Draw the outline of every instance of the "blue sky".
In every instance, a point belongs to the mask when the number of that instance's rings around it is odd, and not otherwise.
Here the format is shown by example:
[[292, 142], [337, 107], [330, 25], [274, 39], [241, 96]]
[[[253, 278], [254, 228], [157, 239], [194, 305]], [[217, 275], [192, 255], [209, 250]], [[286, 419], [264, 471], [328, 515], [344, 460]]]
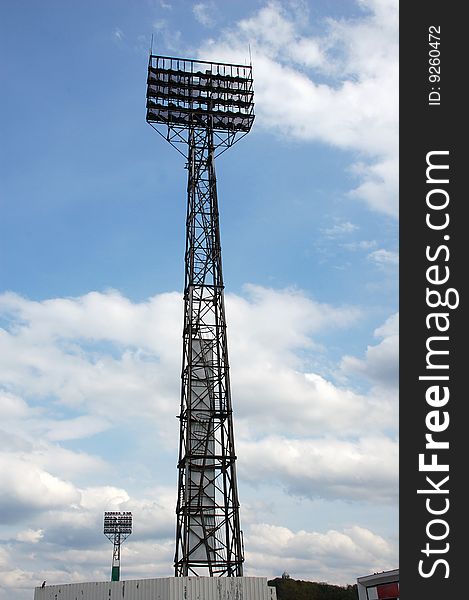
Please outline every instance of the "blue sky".
[[124, 578], [172, 574], [180, 365], [186, 172], [183, 159], [145, 123], [145, 88], [149, 46], [161, 54], [237, 62], [248, 60], [251, 47], [255, 86], [256, 119], [252, 132], [216, 162], [236, 428], [242, 527], [246, 533], [246, 574], [276, 576], [287, 570], [295, 577], [351, 584], [359, 575], [397, 566], [397, 4], [394, 0], [233, 2], [146, 1], [46, 2], [3, 2], [0, 11], [1, 43], [0, 252], [0, 391], [5, 417], [0, 453], [0, 598], [30, 599], [32, 588], [46, 578], [50, 583], [108, 578], [111, 549], [100, 530], [103, 509], [133, 510], [136, 528], [123, 556]]

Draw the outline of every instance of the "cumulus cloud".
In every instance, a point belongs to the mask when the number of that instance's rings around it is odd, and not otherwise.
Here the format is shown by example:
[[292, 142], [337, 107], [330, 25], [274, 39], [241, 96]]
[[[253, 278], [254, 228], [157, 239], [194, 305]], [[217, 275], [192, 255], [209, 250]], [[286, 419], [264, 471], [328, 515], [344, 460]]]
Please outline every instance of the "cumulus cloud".
[[377, 240], [360, 240], [360, 241], [341, 244], [341, 246], [348, 250], [355, 251], [368, 251], [376, 247], [377, 244]]
[[[16, 532], [1, 545], [0, 571], [8, 585], [25, 590], [47, 578], [59, 582], [108, 577], [109, 550], [100, 530], [103, 510], [132, 510], [136, 516], [134, 533], [127, 543], [128, 576], [169, 575], [173, 549], [175, 489], [168, 487], [128, 489], [116, 482], [112, 448], [100, 455], [69, 446], [134, 423], [139, 438], [147, 425], [160, 452], [176, 453], [179, 396], [181, 300], [178, 293], [160, 294], [142, 302], [133, 302], [113, 290], [106, 293], [93, 292], [77, 298], [56, 298], [37, 302], [9, 293], [0, 296], [0, 314], [4, 328], [0, 330], [2, 398], [5, 434], [0, 435], [0, 514]], [[238, 466], [241, 483], [259, 489], [272, 484], [294, 497], [387, 505], [396, 499], [397, 442], [387, 432], [396, 428], [395, 406], [389, 397], [375, 391], [392, 387], [395, 373], [397, 317], [392, 317], [374, 331], [378, 344], [369, 346], [363, 358], [345, 357], [340, 366], [344, 374], [360, 374], [371, 382], [369, 392], [333, 382], [311, 368], [313, 355], [317, 363], [326, 351], [317, 341], [317, 335], [339, 328], [352, 331], [362, 315], [355, 307], [324, 304], [295, 289], [277, 290], [249, 284], [242, 294], [228, 294], [226, 300], [230, 334], [230, 345], [237, 438]], [[331, 565], [327, 547], [347, 558], [346, 548], [378, 543], [372, 534], [317, 532], [291, 534], [290, 539], [280, 544], [287, 553], [281, 564], [281, 554], [250, 544], [251, 574], [279, 567], [280, 573], [294, 563], [324, 574], [323, 578], [339, 582], [339, 569]], [[327, 548], [317, 559], [298, 559], [293, 539], [308, 542], [310, 548]], [[244, 531], [255, 541], [258, 510], [248, 511]], [[357, 572], [366, 572], [374, 562], [365, 558]], [[28, 554], [35, 553], [34, 567], [26, 568]]]
[[45, 579], [50, 583], [68, 583], [80, 581], [103, 581], [108, 579], [112, 547], [102, 534], [102, 518], [104, 510], [133, 510], [137, 517], [132, 535], [122, 548], [123, 571], [125, 578], [168, 576], [172, 574], [171, 566], [174, 549], [174, 490], [159, 489], [143, 490], [140, 498], [130, 497], [126, 491], [112, 486], [102, 486], [76, 489], [79, 499], [77, 503], [57, 508], [51, 507], [35, 518], [42, 523], [41, 529], [33, 528], [18, 531], [14, 538], [0, 540], [0, 598], [7, 600], [25, 600], [30, 598], [34, 588]]
[[388, 266], [396, 266], [399, 262], [399, 258], [397, 253], [393, 252], [383, 249], [379, 249], [369, 254], [368, 258], [372, 261], [377, 265], [381, 267]]
[[76, 548], [98, 549], [103, 544], [102, 525], [103, 513], [108, 510], [115, 511], [132, 511], [136, 516], [131, 540], [142, 541], [150, 539], [154, 542], [158, 540], [164, 540], [173, 536], [175, 525], [174, 509], [175, 505], [175, 495], [173, 489], [169, 490], [163, 487], [156, 487], [150, 490], [146, 489], [139, 491], [139, 496], [129, 494], [125, 489], [110, 485], [84, 487], [76, 489], [80, 496], [78, 503], [73, 506], [66, 506], [54, 512], [53, 518], [48, 514], [42, 515], [45, 531], [43, 537], [45, 543], [62, 545], [64, 541], [64, 531], [67, 531], [67, 545]]
[[214, 13], [215, 15], [217, 10], [212, 2], [198, 2], [193, 5], [192, 11], [196, 20], [201, 24], [206, 27], [213, 27], [215, 24], [215, 20]]
[[[21, 410], [22, 397], [52, 397], [60, 404], [80, 414], [70, 418], [48, 420], [44, 413], [39, 423], [46, 438], [55, 441], [90, 436], [135, 416], [152, 420], [163, 437], [174, 422], [179, 393], [181, 299], [178, 294], [162, 294], [142, 303], [134, 304], [115, 292], [100, 294], [94, 292], [75, 299], [57, 299], [35, 302], [8, 293], [0, 297], [0, 306], [11, 321], [9, 329], [0, 333], [0, 346], [6, 358], [1, 367], [2, 380], [9, 391], [9, 404], [13, 407], [13, 390], [17, 398], [14, 410]], [[295, 403], [314, 419], [320, 415], [313, 408], [313, 399], [326, 391], [326, 383], [302, 373], [303, 364], [298, 350], [318, 348], [312, 336], [321, 330], [351, 326], [361, 315], [354, 307], [336, 307], [314, 301], [299, 291], [290, 289], [278, 291], [251, 285], [246, 287], [246, 296], [227, 295], [227, 306], [232, 332], [230, 340], [232, 364], [237, 370], [237, 405], [241, 417], [264, 410], [267, 400], [274, 415], [284, 414], [287, 399], [296, 388]], [[348, 396], [329, 387], [327, 397], [336, 406], [342, 394], [344, 407]], [[30, 422], [31, 429], [39, 424]]]
[[[88, 437], [133, 419], [151, 421], [155, 431], [174, 448], [176, 439], [174, 417], [179, 398], [180, 336], [181, 301], [178, 294], [162, 294], [141, 303], [133, 303], [115, 292], [100, 294], [95, 292], [75, 299], [57, 299], [35, 302], [10, 294], [0, 296], [0, 304], [11, 325], [0, 336], [0, 346], [8, 358], [1, 368], [12, 419], [11, 431], [28, 430], [32, 436], [41, 434], [44, 444], [32, 453], [38, 467], [54, 469], [54, 464], [67, 474], [84, 467], [98, 469], [104, 466], [90, 457], [61, 449], [55, 453], [54, 461], [49, 460], [51, 443]], [[353, 307], [334, 307], [314, 300], [295, 289], [276, 290], [250, 285], [243, 296], [227, 295], [227, 310], [232, 328], [230, 339], [231, 363], [236, 373], [234, 392], [239, 431], [247, 439], [276, 433], [297, 436], [318, 436], [324, 431], [348, 437], [350, 430], [361, 436], [371, 427], [382, 429], [394, 426], [393, 406], [387, 400], [339, 386], [310, 370], [309, 354], [320, 355], [323, 350], [313, 337], [324, 329], [352, 327], [361, 314]], [[343, 370], [366, 371], [372, 380], [387, 370], [390, 379], [396, 356], [387, 348], [394, 348], [396, 338], [387, 336], [378, 347], [368, 349], [368, 367], [355, 357], [344, 357]], [[53, 398], [56, 403], [80, 414], [64, 418], [49, 414], [50, 406], [46, 401], [39, 416], [36, 409], [29, 412], [25, 398]]]
[[[102, 534], [102, 519], [104, 510], [132, 510], [136, 516], [130, 544], [126, 543], [123, 555], [126, 563], [126, 577], [170, 575], [175, 525], [174, 504], [176, 491], [172, 488], [157, 487], [150, 489], [140, 489], [138, 497], [130, 495], [125, 489], [110, 485], [80, 487], [71, 482], [65, 482], [32, 465], [25, 467], [29, 457], [21, 456], [22, 465], [18, 466], [18, 456], [3, 456], [0, 462], [0, 512], [9, 530], [16, 524], [11, 511], [5, 502], [5, 497], [16, 501], [18, 521], [32, 524], [27, 529], [19, 528], [11, 539], [0, 537], [0, 575], [2, 583], [0, 598], [29, 598], [33, 588], [45, 579], [51, 582], [65, 582], [107, 579], [112, 547]], [[15, 473], [17, 479], [25, 482], [22, 487], [15, 479]], [[10, 479], [5, 478], [11, 472]], [[2, 597], [2, 588], [6, 595]]]
[[8, 457], [0, 454], [0, 517], [3, 523], [10, 523], [23, 517], [24, 513], [47, 509], [51, 509], [76, 503], [79, 499], [79, 495], [72, 484], [52, 475], [31, 462], [27, 457], [19, 456]]
[[250, 435], [272, 432], [281, 432], [293, 435], [320, 435], [324, 430], [339, 435], [347, 435], [351, 430], [358, 436], [372, 427], [381, 428], [394, 424], [394, 417], [391, 406], [385, 401], [338, 386], [315, 373], [302, 373], [286, 368], [278, 359], [273, 365], [258, 364], [257, 373], [246, 365], [240, 366], [237, 370], [239, 380], [236, 386], [238, 415], [241, 420], [239, 430]]
[[301, 291], [290, 288], [277, 290], [254, 285], [245, 285], [243, 296], [231, 294], [227, 295], [227, 311], [232, 330], [229, 334], [233, 360], [250, 355], [257, 358], [266, 365], [281, 356], [282, 363], [289, 367], [301, 367], [302, 363], [299, 359], [297, 351], [301, 348], [318, 349], [314, 339], [314, 335], [328, 328], [336, 329], [351, 326], [361, 317], [361, 311], [355, 307], [345, 306], [337, 307], [316, 301]]
[[301, 530], [296, 532], [284, 527], [262, 523], [252, 526], [246, 540], [246, 544], [249, 549], [247, 559], [258, 567], [248, 573], [254, 575], [278, 575], [285, 570], [294, 578], [321, 581], [331, 581], [344, 585], [356, 580], [357, 573], [367, 572], [370, 568], [376, 572], [395, 567], [395, 549], [391, 543], [364, 527], [354, 526], [339, 531], [332, 529], [323, 533]]
[[287, 137], [305, 141], [318, 141], [355, 153], [356, 158], [350, 170], [360, 181], [350, 196], [362, 199], [371, 209], [393, 216], [397, 215], [398, 145], [397, 141], [398, 103], [398, 9], [395, 0], [364, 0], [358, 4], [364, 10], [362, 18], [346, 19], [328, 19], [322, 35], [309, 34], [305, 25], [305, 11], [296, 11], [284, 3], [273, 1], [267, 3], [252, 16], [238, 22], [235, 27], [225, 31], [219, 37], [207, 41], [199, 50], [200, 57], [244, 63], [248, 43], [252, 49], [255, 82], [257, 125]]
[[358, 229], [356, 225], [347, 221], [348, 222], [337, 223], [331, 227], [323, 229], [322, 232], [328, 237], [334, 238], [342, 236], [342, 235], [350, 233]]
[[357, 373], [368, 378], [377, 386], [381, 388], [388, 388], [397, 389], [398, 381], [399, 321], [399, 314], [397, 313], [387, 319], [383, 325], [376, 329], [374, 333], [375, 337], [383, 339], [376, 345], [368, 346], [364, 359], [360, 359], [352, 356], [345, 356], [342, 361], [342, 369], [346, 372], [353, 373]]
[[43, 529], [39, 529], [35, 530], [31, 529], [26, 529], [28, 530], [20, 531], [16, 536], [16, 540], [20, 542], [26, 542], [34, 544], [38, 543], [43, 537], [44, 531]]
[[398, 447], [396, 442], [386, 437], [369, 435], [357, 441], [349, 441], [328, 438], [296, 439], [271, 436], [255, 442], [243, 442], [239, 445], [241, 458], [239, 462], [241, 475], [254, 483], [275, 481], [284, 486], [288, 492], [305, 497], [314, 498], [361, 500], [367, 502], [395, 502], [397, 498], [397, 481]]
[[173, 376], [173, 368], [180, 360], [179, 334], [182, 303], [178, 294], [163, 294], [145, 303], [134, 304], [117, 293], [111, 292], [107, 294], [91, 293], [76, 299], [56, 299], [37, 302], [27, 300], [13, 294], [4, 294], [0, 299], [0, 309], [12, 323], [9, 330], [0, 331], [0, 347], [5, 357], [1, 369], [2, 381], [10, 396], [14, 388], [17, 397], [54, 398], [61, 404], [79, 413], [89, 411], [69, 419], [57, 420], [50, 429], [45, 418], [40, 422], [48, 439], [71, 439], [94, 434], [109, 427], [110, 422], [123, 421], [136, 412], [142, 417], [173, 416], [175, 401], [179, 394], [178, 379]]
[[[115, 292], [100, 294], [94, 292], [76, 299], [57, 299], [35, 302], [8, 293], [0, 298], [0, 305], [10, 320], [10, 327], [0, 335], [0, 345], [7, 359], [2, 365], [2, 379], [8, 388], [10, 410], [25, 411], [24, 397], [54, 398], [56, 402], [77, 414], [64, 418], [51, 417], [45, 413], [39, 418], [21, 418], [21, 425], [51, 441], [64, 441], [92, 436], [121, 423], [137, 418], [151, 421], [157, 433], [174, 448], [176, 438], [174, 417], [179, 395], [181, 301], [178, 294], [162, 294], [136, 305]], [[377, 407], [375, 399], [338, 386], [318, 374], [308, 370], [310, 354], [320, 355], [323, 350], [313, 337], [321, 331], [352, 326], [360, 317], [360, 311], [352, 307], [337, 307], [317, 302], [296, 289], [275, 290], [252, 285], [245, 287], [245, 296], [227, 295], [227, 310], [232, 331], [230, 337], [231, 364], [237, 375], [234, 389], [236, 409], [242, 431], [255, 430], [256, 435], [277, 430], [294, 434], [316, 434], [326, 429], [340, 433], [350, 430], [363, 431], [370, 426], [389, 426], [392, 416], [386, 406]]]

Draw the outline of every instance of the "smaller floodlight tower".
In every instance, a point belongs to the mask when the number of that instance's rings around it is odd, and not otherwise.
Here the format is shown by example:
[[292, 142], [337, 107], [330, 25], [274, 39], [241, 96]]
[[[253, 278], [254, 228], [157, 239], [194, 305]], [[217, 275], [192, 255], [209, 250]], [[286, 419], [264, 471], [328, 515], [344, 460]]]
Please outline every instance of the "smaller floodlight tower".
[[113, 544], [113, 555], [111, 577], [111, 581], [120, 581], [120, 546], [132, 532], [132, 512], [104, 512], [104, 534]]

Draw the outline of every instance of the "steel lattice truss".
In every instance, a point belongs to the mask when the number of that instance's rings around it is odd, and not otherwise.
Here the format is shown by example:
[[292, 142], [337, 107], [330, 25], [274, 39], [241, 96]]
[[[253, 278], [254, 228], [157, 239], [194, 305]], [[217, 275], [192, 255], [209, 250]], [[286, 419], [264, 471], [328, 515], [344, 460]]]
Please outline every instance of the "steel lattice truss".
[[147, 121], [177, 149], [184, 143], [187, 151], [188, 193], [186, 232], [183, 351], [180, 421], [180, 434], [175, 571], [176, 576], [201, 575], [242, 576], [243, 553], [239, 514], [226, 330], [217, 192], [214, 157], [232, 145], [239, 134], [244, 135], [249, 131], [254, 117], [251, 67], [154, 56], [150, 56], [147, 96]]

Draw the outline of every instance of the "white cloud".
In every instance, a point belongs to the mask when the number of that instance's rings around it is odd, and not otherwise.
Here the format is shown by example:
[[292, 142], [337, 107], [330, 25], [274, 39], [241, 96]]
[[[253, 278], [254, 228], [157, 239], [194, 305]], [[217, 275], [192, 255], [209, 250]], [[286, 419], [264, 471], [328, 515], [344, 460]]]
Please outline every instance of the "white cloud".
[[156, 31], [158, 35], [158, 40], [160, 35], [164, 46], [170, 50], [179, 53], [180, 49], [181, 31], [175, 28], [169, 24], [167, 20], [163, 18], [164, 19], [158, 19], [153, 23], [153, 27]]
[[[85, 455], [63, 450], [54, 452], [51, 443], [91, 436], [122, 423], [141, 420], [153, 423], [155, 433], [173, 449], [176, 444], [175, 414], [179, 395], [181, 301], [178, 294], [162, 294], [136, 305], [114, 291], [106, 294], [91, 293], [76, 299], [55, 299], [36, 303], [11, 294], [0, 296], [0, 306], [9, 317], [12, 326], [0, 336], [0, 346], [8, 358], [2, 366], [1, 378], [11, 391], [8, 397], [11, 412], [19, 411], [19, 418], [13, 420], [9, 431], [27, 431], [44, 442], [32, 452], [38, 467], [54, 470], [54, 464], [60, 466], [56, 473], [77, 473], [85, 469], [104, 469], [103, 463]], [[231, 364], [236, 376], [233, 389], [239, 431], [246, 438], [272, 435], [319, 436], [324, 430], [345, 437], [350, 430], [359, 436], [370, 429], [394, 427], [393, 404], [386, 399], [340, 387], [311, 370], [310, 354], [318, 358], [324, 350], [314, 341], [315, 334], [332, 328], [351, 327], [361, 314], [353, 307], [335, 307], [315, 301], [296, 289], [276, 290], [249, 285], [244, 297], [231, 294], [226, 298], [229, 323]], [[40, 416], [33, 411], [26, 415], [27, 403], [20, 397], [51, 398], [58, 404], [81, 414], [66, 419], [46, 413], [47, 401]], [[392, 341], [384, 340], [378, 348], [370, 351], [370, 376], [394, 368], [394, 354], [385, 352]], [[343, 365], [363, 371], [361, 360], [346, 356]], [[56, 455], [53, 461], [48, 459], [51, 453]]]
[[42, 424], [49, 439], [70, 439], [99, 432], [108, 427], [111, 422], [122, 421], [134, 414], [137, 404], [141, 418], [174, 415], [174, 400], [179, 394], [178, 378], [171, 374], [180, 360], [179, 334], [182, 303], [179, 294], [163, 294], [146, 303], [135, 305], [115, 292], [105, 294], [91, 293], [76, 299], [57, 299], [40, 302], [29, 301], [13, 294], [5, 294], [0, 297], [0, 310], [9, 316], [13, 324], [10, 331], [0, 331], [0, 349], [6, 354], [1, 369], [2, 381], [9, 390], [15, 389], [17, 397], [54, 398], [63, 406], [90, 413], [57, 422], [58, 428], [47, 428], [48, 423], [44, 416]]
[[315, 341], [315, 334], [327, 330], [350, 327], [361, 317], [360, 312], [351, 307], [335, 307], [317, 302], [294, 290], [279, 291], [248, 285], [246, 297], [227, 295], [227, 309], [230, 326], [230, 353], [232, 369], [237, 374], [232, 386], [239, 432], [256, 437], [274, 432], [295, 435], [319, 435], [325, 431], [347, 436], [350, 430], [358, 435], [372, 428], [393, 427], [395, 419], [392, 406], [388, 402], [338, 386], [319, 374], [311, 371], [310, 357], [314, 356], [318, 361], [323, 350]]
[[323, 229], [322, 232], [328, 237], [334, 238], [339, 237], [345, 234], [351, 233], [357, 230], [358, 226], [350, 222], [346, 221], [347, 222], [337, 223], [331, 227]]
[[374, 164], [360, 162], [353, 165], [352, 172], [356, 174], [362, 181], [358, 187], [351, 192], [351, 196], [364, 199], [373, 209], [393, 216], [397, 216], [398, 207], [397, 202], [398, 194], [399, 190], [398, 185], [398, 173], [399, 165], [397, 156], [391, 156]]
[[206, 27], [213, 27], [216, 21], [214, 15], [216, 12], [216, 8], [212, 2], [198, 2], [193, 5], [192, 11], [196, 20], [201, 24]]
[[367, 255], [369, 259], [379, 266], [393, 266], [398, 265], [399, 261], [399, 257], [397, 253], [383, 249], [379, 249]]
[[363, 250], [366, 251], [375, 248], [377, 244], [377, 240], [360, 240], [360, 241], [341, 244], [341, 246], [349, 250], [354, 251], [359, 251]]
[[[71, 419], [56, 420], [51, 422], [46, 435], [48, 440], [55, 441], [60, 441], [77, 439], [81, 439], [86, 437], [95, 435], [109, 428], [110, 424], [108, 420], [87, 415], [84, 415]], [[46, 426], [47, 424], [44, 420]]]
[[245, 285], [245, 296], [228, 294], [226, 299], [228, 318], [232, 331], [230, 331], [230, 342], [234, 360], [249, 355], [266, 364], [281, 354], [283, 365], [301, 367], [296, 351], [300, 348], [315, 348], [314, 334], [329, 328], [342, 328], [353, 325], [361, 316], [360, 309], [348, 306], [337, 307], [315, 301], [299, 290], [292, 289], [276, 290], [254, 285]]
[[223, 31], [219, 39], [207, 41], [198, 51], [202, 57], [243, 63], [249, 43], [252, 49], [257, 120], [257, 125], [285, 136], [307, 141], [315, 140], [357, 153], [353, 171], [361, 181], [351, 194], [364, 201], [373, 209], [393, 216], [397, 216], [398, 88], [398, 4], [394, 1], [360, 1], [360, 6], [366, 11], [361, 18], [336, 20], [330, 18], [325, 24], [325, 34], [320, 36], [305, 34], [305, 21], [280, 2], [269, 2], [250, 18], [244, 19], [229, 31]]
[[10, 456], [3, 454], [0, 458], [0, 512], [3, 522], [13, 522], [29, 511], [33, 511], [57, 508], [79, 502], [80, 495], [71, 483], [54, 476], [37, 466], [25, 456]]
[[19, 596], [26, 599], [26, 595], [21, 595], [21, 591], [28, 591], [30, 596], [35, 585], [40, 585], [41, 582], [34, 578], [32, 573], [19, 568], [7, 562], [8, 567], [0, 572], [2, 579], [2, 583], [0, 589], [0, 598], [8, 600]]
[[330, 438], [298, 439], [270, 436], [258, 441], [244, 442], [238, 443], [240, 456], [239, 467], [240, 475], [255, 484], [275, 481], [284, 486], [288, 492], [296, 495], [313, 498], [360, 500], [371, 503], [394, 503], [397, 498], [398, 447], [396, 442], [384, 436], [370, 435], [357, 441], [348, 441]]
[[0, 548], [0, 568], [5, 566], [8, 562], [8, 553], [6, 549], [1, 547]]
[[[12, 321], [11, 329], [0, 334], [0, 346], [6, 358], [1, 367], [2, 381], [19, 397], [52, 397], [60, 404], [82, 414], [72, 418], [48, 420], [47, 415], [42, 415], [40, 426], [45, 437], [52, 441], [81, 438], [98, 433], [115, 424], [137, 417], [151, 420], [163, 436], [174, 429], [174, 415], [179, 395], [181, 298], [178, 294], [162, 294], [142, 303], [134, 304], [113, 291], [106, 294], [91, 293], [77, 299], [55, 299], [36, 303], [11, 294], [0, 296], [0, 306]], [[319, 418], [317, 427], [328, 418], [329, 410], [324, 416], [313, 401], [325, 393], [330, 406], [347, 406], [347, 396], [322, 380], [303, 373], [303, 362], [299, 357], [298, 350], [319, 349], [312, 336], [320, 330], [350, 326], [359, 318], [360, 312], [351, 307], [333, 307], [313, 300], [296, 290], [275, 291], [257, 286], [246, 286], [246, 297], [227, 295], [227, 310], [232, 330], [230, 340], [232, 364], [237, 372], [237, 406], [241, 417], [265, 410], [268, 401], [274, 416], [289, 413], [286, 401], [295, 389], [297, 409], [311, 415], [311, 423]], [[29, 421], [30, 428], [38, 430], [37, 422]], [[297, 425], [303, 427], [305, 422], [300, 420]]]
[[345, 372], [353, 373], [357, 373], [366, 377], [379, 387], [381, 392], [386, 388], [397, 389], [398, 381], [399, 347], [399, 314], [397, 313], [387, 319], [387, 321], [380, 327], [376, 329], [374, 333], [376, 337], [383, 338], [379, 344], [367, 347], [365, 358], [361, 359], [351, 356], [344, 356], [341, 367]]
[[[0, 436], [0, 514], [17, 529], [0, 553], [0, 577], [18, 590], [30, 588], [45, 579], [62, 582], [108, 577], [109, 549], [100, 531], [103, 510], [133, 510], [136, 528], [126, 544], [129, 576], [169, 575], [173, 548], [175, 487], [129, 489], [116, 483], [115, 467], [100, 456], [64, 447], [71, 439], [74, 443], [123, 425], [141, 435], [144, 426], [150, 426], [155, 449], [176, 453], [179, 396], [181, 301], [178, 293], [161, 294], [137, 304], [114, 291], [34, 302], [11, 293], [0, 295], [0, 313], [7, 328], [0, 330], [0, 350], [4, 359], [0, 365], [6, 433]], [[344, 357], [342, 374], [359, 373], [367, 377], [373, 386], [367, 394], [333, 382], [312, 368], [312, 358], [319, 367], [325, 350], [315, 338], [337, 328], [352, 330], [362, 315], [357, 308], [320, 303], [296, 289], [275, 290], [250, 284], [242, 295], [228, 294], [226, 298], [232, 372], [239, 476], [242, 485], [283, 489], [290, 495], [314, 500], [320, 498], [386, 506], [396, 495], [397, 445], [387, 432], [396, 428], [395, 400], [381, 391], [392, 379], [397, 322], [395, 316], [374, 331], [379, 343], [369, 347], [364, 358]], [[294, 533], [278, 541], [285, 554], [249, 543], [250, 574], [297, 569], [337, 582], [353, 571], [347, 548], [379, 547], [379, 535], [370, 532], [359, 535], [352, 522], [350, 531]], [[357, 572], [366, 572], [388, 552], [387, 541], [376, 561], [364, 552]], [[250, 511], [244, 525], [247, 538], [256, 540], [256, 510]], [[330, 562], [332, 556], [342, 557], [350, 571], [341, 570]], [[297, 556], [303, 541], [312, 551], [302, 559]], [[25, 567], [34, 553], [34, 566]], [[152, 473], [146, 481], [163, 477]]]
[[359, 394], [344, 387], [339, 387], [319, 375], [312, 373], [302, 374], [286, 369], [279, 360], [269, 367], [259, 364], [255, 373], [253, 368], [237, 368], [236, 405], [240, 432], [252, 436], [271, 433], [285, 433], [289, 435], [305, 435], [316, 436], [325, 431], [339, 435], [347, 435], [350, 430], [357, 435], [361, 435], [371, 427], [380, 428], [394, 425], [395, 419], [391, 405], [384, 399], [376, 399], [364, 394]]
[[13, 418], [22, 418], [26, 416], [29, 412], [29, 408], [27, 404], [23, 399], [18, 397], [13, 394], [6, 392], [2, 392], [0, 389], [0, 402], [2, 409], [2, 419], [7, 420]]
[[285, 570], [294, 578], [319, 581], [329, 581], [343, 585], [355, 582], [358, 573], [367, 573], [371, 568], [374, 572], [396, 567], [396, 550], [391, 543], [366, 528], [355, 525], [339, 531], [333, 529], [323, 532], [301, 530], [296, 532], [284, 527], [261, 523], [251, 527], [249, 534], [246, 536], [247, 561], [258, 566], [255, 570], [250, 570], [248, 574], [257, 575], [277, 576]]
[[43, 537], [44, 533], [44, 529], [39, 529], [35, 530], [31, 529], [26, 529], [28, 530], [20, 531], [16, 536], [16, 540], [20, 542], [25, 542], [29, 543], [34, 544], [38, 543]]
[[395, 313], [388, 318], [383, 324], [374, 331], [374, 336], [379, 338], [380, 337], [384, 337], [382, 338], [393, 336], [397, 336], [399, 333], [399, 313]]

